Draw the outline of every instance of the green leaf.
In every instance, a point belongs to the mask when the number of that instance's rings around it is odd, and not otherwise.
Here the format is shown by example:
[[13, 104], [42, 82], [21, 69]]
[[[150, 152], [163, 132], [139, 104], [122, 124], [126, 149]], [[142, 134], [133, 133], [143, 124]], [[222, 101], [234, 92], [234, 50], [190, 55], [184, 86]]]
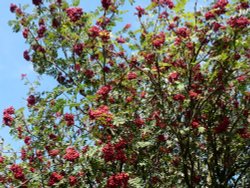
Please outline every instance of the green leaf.
[[146, 6], [146, 10], [150, 11], [151, 10], [155, 8], [156, 6], [157, 8], [157, 3], [153, 3], [155, 2], [151, 3], [147, 8]]
[[73, 167], [74, 171], [72, 171], [76, 173], [80, 171], [82, 167], [80, 166], [75, 166]]
[[176, 2], [174, 9], [177, 13], [178, 12], [184, 9], [186, 4], [188, 0], [177, 0], [177, 4]]
[[198, 130], [200, 133], [204, 133], [206, 129], [203, 127], [199, 127]]
[[80, 0], [73, 0], [72, 5], [75, 6], [79, 6], [80, 2]]
[[177, 87], [178, 89], [178, 90], [182, 91], [186, 88], [185, 87], [184, 83], [178, 83]]
[[23, 106], [21, 109], [20, 107], [17, 111], [16, 109], [16, 114], [21, 115], [22, 115], [25, 109]]
[[113, 124], [117, 126], [118, 126], [125, 123], [127, 121], [124, 119], [119, 117], [115, 117], [114, 120]]
[[152, 143], [148, 141], [149, 142], [138, 142], [137, 145], [138, 148], [142, 148], [152, 145]]
[[137, 177], [136, 178], [130, 179], [129, 180], [129, 185], [133, 188], [139, 188], [144, 187], [143, 184], [143, 182], [141, 178]]

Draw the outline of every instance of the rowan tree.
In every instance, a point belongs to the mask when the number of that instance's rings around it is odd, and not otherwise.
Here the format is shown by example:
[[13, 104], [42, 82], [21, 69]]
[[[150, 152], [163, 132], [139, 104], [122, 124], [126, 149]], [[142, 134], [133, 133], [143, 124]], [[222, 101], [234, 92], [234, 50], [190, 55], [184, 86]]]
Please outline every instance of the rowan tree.
[[[249, 168], [250, 162], [249, 133], [250, 115], [250, 72], [249, 3], [244, 0], [237, 0], [230, 3], [226, 0], [215, 1], [202, 8], [197, 7], [197, 0], [191, 10], [184, 7], [187, 1], [155, 0], [149, 1], [146, 7], [140, 6], [141, 1], [109, 0], [101, 0], [95, 11], [86, 12], [84, 7], [80, 7], [80, 0], [75, 0], [71, 3], [64, 0], [32, 0], [33, 11], [12, 3], [9, 10], [15, 14], [15, 19], [9, 22], [15, 32], [21, 32], [28, 46], [23, 55], [26, 60], [33, 65], [35, 71], [40, 74], [49, 76], [57, 80], [58, 84], [52, 90], [39, 92], [32, 86], [27, 98], [27, 107], [15, 110], [12, 106], [3, 111], [3, 126], [9, 126], [11, 135], [24, 142], [20, 153], [4, 154], [4, 148], [0, 152], [0, 183], [5, 187], [105, 187], [109, 188], [194, 187], [250, 187], [250, 177]], [[138, 24], [125, 23], [121, 20], [128, 14], [132, 14]], [[132, 8], [127, 13], [123, 7], [129, 3]]]

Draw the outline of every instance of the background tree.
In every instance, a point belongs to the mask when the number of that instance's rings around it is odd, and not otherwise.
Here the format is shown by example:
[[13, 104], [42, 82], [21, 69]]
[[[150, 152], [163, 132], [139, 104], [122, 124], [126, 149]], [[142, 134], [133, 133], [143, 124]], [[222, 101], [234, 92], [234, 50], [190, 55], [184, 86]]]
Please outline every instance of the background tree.
[[[250, 78], [249, 19], [249, 5], [247, 1], [238, 1], [230, 3], [226, 0], [219, 0], [202, 9], [198, 10], [196, 1], [193, 11], [189, 12], [184, 9], [186, 1], [152, 0], [147, 7], [135, 6], [135, 13], [140, 29], [133, 30], [128, 23], [122, 28], [116, 26], [125, 12], [121, 9], [126, 0], [101, 0], [101, 5], [93, 12], [86, 12], [79, 5], [80, 1], [74, 0], [71, 4], [64, 0], [33, 0], [33, 12], [26, 11], [24, 7], [11, 4], [10, 9], [17, 17], [9, 23], [15, 32], [21, 31], [29, 47], [23, 55], [27, 61], [31, 61], [36, 72], [54, 77], [59, 83], [52, 91], [37, 92], [32, 84], [27, 100], [28, 116], [24, 115], [24, 108], [15, 111], [12, 106], [3, 112], [3, 125], [11, 127], [11, 134], [25, 143], [20, 151], [21, 155], [3, 155], [4, 149], [0, 152], [0, 182], [6, 187], [104, 187], [113, 188], [124, 187], [246, 187], [250, 186], [249, 127], [250, 94], [249, 87]], [[135, 2], [130, 0], [131, 5]]]

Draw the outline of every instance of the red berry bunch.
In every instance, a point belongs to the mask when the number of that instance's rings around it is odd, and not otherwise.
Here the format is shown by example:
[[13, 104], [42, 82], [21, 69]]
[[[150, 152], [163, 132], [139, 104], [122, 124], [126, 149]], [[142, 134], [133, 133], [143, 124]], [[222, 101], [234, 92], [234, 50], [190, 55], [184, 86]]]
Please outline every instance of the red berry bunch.
[[114, 175], [110, 176], [107, 182], [107, 187], [110, 188], [127, 188], [128, 186], [129, 175], [127, 173], [121, 172], [122, 173], [118, 173]]
[[53, 186], [54, 184], [59, 182], [59, 181], [63, 179], [63, 176], [60, 174], [56, 172], [53, 172], [50, 176], [50, 178], [48, 184], [49, 186]]
[[73, 52], [77, 54], [79, 57], [81, 55], [84, 47], [84, 44], [82, 43], [77, 43], [79, 44], [75, 44], [73, 47]]
[[3, 113], [3, 123], [8, 126], [11, 126], [13, 121], [14, 121], [14, 118], [12, 116], [15, 112], [14, 108], [12, 107], [8, 107], [10, 108], [5, 109]]
[[73, 162], [80, 157], [80, 155], [78, 151], [74, 148], [72, 147], [68, 147], [66, 150], [66, 154], [62, 157], [65, 159], [69, 161]]
[[32, 0], [33, 4], [37, 6], [41, 5], [43, 3], [42, 0]]
[[246, 17], [243, 16], [239, 17], [231, 17], [227, 23], [233, 28], [235, 28], [242, 29], [247, 27], [250, 23], [250, 20]]
[[112, 90], [112, 86], [108, 85], [104, 85], [106, 86], [102, 86], [97, 92], [97, 94], [103, 97], [106, 97], [111, 90]]
[[112, 2], [112, 1], [113, 0], [101, 0], [102, 6], [106, 11], [113, 3]]
[[83, 12], [82, 8], [78, 7], [69, 7], [71, 8], [67, 8], [66, 11], [67, 15], [69, 18], [71, 22], [75, 22], [79, 20], [83, 14]]
[[165, 42], [165, 35], [162, 31], [160, 34], [154, 36], [152, 42], [153, 46], [156, 48], [160, 48]]
[[72, 114], [66, 113], [64, 116], [64, 120], [66, 121], [67, 125], [67, 126], [71, 126], [74, 125], [74, 115]]
[[14, 165], [11, 165], [10, 169], [12, 172], [16, 180], [17, 179], [23, 181], [27, 180], [25, 178], [25, 177], [22, 167], [16, 164], [12, 164]]
[[34, 95], [31, 95], [27, 98], [28, 106], [32, 106], [35, 105], [36, 101], [36, 99]]

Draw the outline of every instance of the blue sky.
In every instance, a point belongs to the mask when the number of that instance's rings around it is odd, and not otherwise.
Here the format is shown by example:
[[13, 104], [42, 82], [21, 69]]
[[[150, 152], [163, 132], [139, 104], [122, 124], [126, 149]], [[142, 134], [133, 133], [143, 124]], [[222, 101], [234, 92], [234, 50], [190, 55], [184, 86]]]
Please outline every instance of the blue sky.
[[[1, 28], [0, 29], [0, 89], [0, 106], [1, 120], [2, 116], [3, 109], [9, 106], [13, 106], [16, 108], [26, 105], [26, 101], [23, 99], [28, 90], [28, 88], [24, 86], [23, 82], [21, 80], [20, 74], [25, 73], [30, 77], [34, 78], [36, 76], [32, 70], [32, 66], [28, 63], [23, 60], [22, 55], [24, 49], [27, 48], [20, 34], [14, 34], [11, 29], [7, 24], [8, 20], [9, 20], [15, 17], [11, 14], [9, 10], [9, 6], [11, 2], [17, 3], [17, 0], [5, 0], [1, 2], [0, 11], [1, 12], [0, 21]], [[10, 136], [8, 136], [8, 128], [0, 128], [0, 137], [3, 137], [7, 143], [13, 142]], [[28, 0], [24, 0], [23, 2], [28, 2]]]
[[[28, 86], [25, 86], [23, 81], [21, 81], [21, 74], [26, 74], [30, 80], [36, 80], [37, 74], [32, 70], [32, 66], [30, 62], [25, 61], [23, 58], [23, 52], [28, 46], [26, 45], [21, 33], [13, 33], [11, 29], [8, 25], [8, 21], [14, 18], [14, 14], [9, 11], [9, 7], [11, 3], [18, 4], [31, 4], [32, 0], [4, 0], [1, 2], [0, 11], [1, 14], [0, 19], [0, 26], [1, 24], [0, 33], [0, 98], [0, 106], [1, 120], [2, 118], [2, 113], [5, 108], [12, 106], [17, 109], [26, 105], [26, 99], [28, 90]], [[3, 137], [7, 143], [11, 143], [13, 147], [17, 148], [21, 144], [16, 141], [12, 141], [12, 138], [8, 134], [9, 129], [7, 127], [3, 128], [0, 128], [0, 138]], [[84, 11], [94, 10], [97, 5], [100, 4], [100, 0], [93, 0], [89, 4], [90, 0], [81, 0], [81, 7], [83, 7]], [[40, 90], [47, 90], [52, 88], [56, 83], [55, 81], [50, 78], [46, 77], [42, 77], [41, 85]], [[130, 13], [131, 16], [126, 17], [123, 25], [132, 21], [132, 25], [136, 23], [136, 18], [132, 17], [134, 13]], [[137, 0], [143, 8], [149, 0]], [[189, 3], [188, 9], [193, 9], [190, 5], [194, 3], [194, 0], [190, 0]], [[130, 11], [135, 12], [134, 9]], [[139, 4], [137, 3], [135, 6]]]
[[[1, 24], [0, 33], [0, 95], [0, 106], [1, 120], [2, 118], [2, 113], [4, 109], [10, 106], [14, 106], [15, 110], [26, 105], [26, 95], [28, 91], [29, 87], [24, 85], [24, 81], [21, 80], [21, 74], [26, 74], [30, 80], [36, 80], [37, 74], [32, 70], [32, 66], [30, 62], [25, 61], [23, 58], [23, 52], [28, 46], [26, 45], [21, 33], [13, 33], [11, 28], [8, 25], [8, 21], [14, 18], [14, 14], [9, 11], [9, 7], [11, 3], [17, 4], [21, 3], [26, 4], [31, 2], [31, 0], [5, 0], [1, 2], [0, 11], [1, 14], [0, 19], [0, 26]], [[5, 128], [0, 128], [0, 137], [4, 138], [7, 143], [11, 143], [13, 147], [17, 147], [21, 144], [14, 140], [8, 135], [9, 130], [6, 126]], [[52, 88], [54, 83], [53, 80], [42, 76], [42, 85], [40, 89], [47, 89]]]

